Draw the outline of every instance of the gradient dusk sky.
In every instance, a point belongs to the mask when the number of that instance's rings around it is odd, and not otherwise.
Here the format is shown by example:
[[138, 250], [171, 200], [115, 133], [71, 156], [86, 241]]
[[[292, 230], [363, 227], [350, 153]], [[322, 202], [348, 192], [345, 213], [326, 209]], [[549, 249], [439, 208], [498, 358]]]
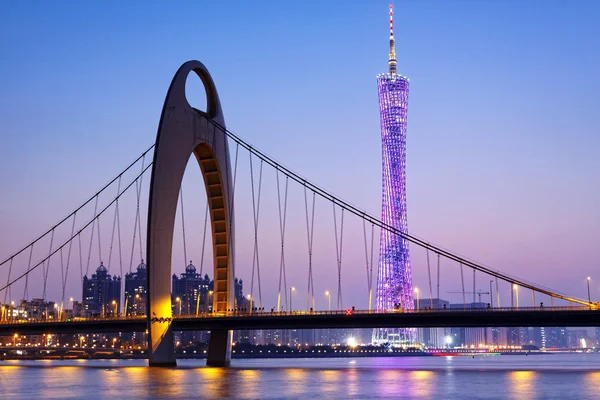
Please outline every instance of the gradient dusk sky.
[[[356, 205], [379, 215], [381, 196], [381, 145], [377, 98], [376, 75], [387, 71], [388, 43], [388, 1], [252, 1], [233, 0], [176, 2], [158, 1], [57, 2], [9, 1], [0, 2], [0, 139], [0, 257], [4, 259], [75, 208], [154, 142], [163, 101], [173, 74], [184, 61], [197, 58], [207, 66], [216, 82], [228, 127], [261, 150], [307, 178]], [[592, 276], [592, 295], [600, 301], [600, 208], [600, 1], [414, 0], [394, 2], [398, 71], [410, 78], [407, 151], [408, 224], [411, 233], [500, 270], [579, 297], [587, 297], [585, 277]], [[298, 225], [298, 233], [290, 233], [289, 281], [306, 292], [306, 226]], [[364, 253], [358, 252], [355, 270], [349, 257], [344, 277], [348, 298], [355, 287], [365, 292]], [[426, 287], [427, 275], [424, 251], [411, 248], [415, 286]], [[443, 297], [458, 300], [444, 292], [460, 290], [457, 266], [443, 271]], [[328, 271], [314, 290], [334, 289], [336, 265], [327, 265]], [[344, 245], [350, 248], [363, 246], [361, 226], [359, 232]], [[250, 281], [250, 267], [238, 261], [239, 275]], [[329, 205], [327, 227], [316, 225], [315, 230], [333, 232]], [[304, 204], [298, 200], [293, 214], [304, 217]], [[264, 231], [277, 237], [277, 221]], [[237, 238], [251, 248], [251, 234]], [[201, 222], [203, 211], [189, 213]], [[268, 286], [277, 280], [265, 273]]]

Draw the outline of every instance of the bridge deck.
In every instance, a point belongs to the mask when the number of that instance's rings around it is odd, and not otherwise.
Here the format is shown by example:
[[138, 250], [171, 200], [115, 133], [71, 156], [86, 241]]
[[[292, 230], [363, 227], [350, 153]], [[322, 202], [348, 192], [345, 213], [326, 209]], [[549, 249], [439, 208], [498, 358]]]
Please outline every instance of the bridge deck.
[[[198, 316], [174, 316], [172, 322], [174, 331], [188, 331], [222, 329], [233, 330], [264, 329], [312, 329], [345, 328], [408, 327], [518, 327], [554, 326], [585, 327], [600, 326], [600, 310], [595, 308], [578, 307], [574, 308], [561, 308], [477, 309], [465, 310], [449, 309], [445, 310], [381, 312], [353, 311], [350, 316], [345, 312], [315, 312], [273, 313], [267, 312], [248, 314], [232, 313], [206, 314]], [[126, 318], [74, 319], [70, 321], [6, 321], [0, 324], [0, 336], [12, 335], [16, 333], [23, 335], [51, 333], [60, 334], [122, 332], [144, 332], [147, 328], [146, 317], [128, 317]]]

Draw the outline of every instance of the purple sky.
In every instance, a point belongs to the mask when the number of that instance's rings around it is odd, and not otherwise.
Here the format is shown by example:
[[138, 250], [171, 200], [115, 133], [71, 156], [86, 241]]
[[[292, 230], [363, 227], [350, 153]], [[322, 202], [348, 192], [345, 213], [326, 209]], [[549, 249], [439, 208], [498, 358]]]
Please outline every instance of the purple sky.
[[[387, 69], [387, 1], [311, 2], [192, 2], [174, 6], [166, 2], [6, 3], [0, 4], [0, 35], [2, 43], [0, 118], [2, 153], [0, 160], [0, 256], [6, 257], [75, 208], [154, 141], [162, 104], [173, 73], [188, 58], [203, 61], [215, 79], [229, 128], [295, 171], [358, 206], [379, 214], [381, 149], [375, 76]], [[538, 2], [409, 1], [396, 3], [395, 23], [399, 72], [411, 79], [408, 118], [407, 173], [409, 230], [414, 234], [499, 270], [581, 297], [587, 297], [585, 277], [592, 276], [592, 295], [600, 300], [599, 247], [600, 100], [599, 4], [590, 0], [570, 3], [556, 1]], [[274, 306], [277, 291], [279, 238], [274, 172], [265, 170], [260, 231], [264, 307]], [[307, 258], [303, 195], [297, 186], [290, 190], [290, 220], [287, 233], [288, 283], [298, 288], [298, 305], [306, 302]], [[337, 285], [331, 204], [318, 201], [315, 240], [315, 293], [320, 308], [326, 307], [325, 290], [335, 291]], [[359, 220], [347, 219], [344, 248], [344, 306], [366, 307], [366, 282], [362, 230]], [[253, 232], [251, 224], [247, 153], [243, 155], [238, 196], [237, 267], [249, 290]], [[184, 183], [189, 256], [199, 264], [204, 202], [199, 171], [189, 167]], [[457, 302], [461, 296], [445, 293], [460, 290], [459, 267], [442, 261], [442, 296]], [[411, 247], [414, 282], [427, 297], [427, 272], [424, 252]], [[113, 213], [102, 220], [103, 254], [107, 256]], [[69, 276], [69, 295], [78, 297], [79, 261]], [[184, 269], [180, 237], [175, 242], [175, 272]], [[131, 233], [135, 209], [122, 210], [126, 233]], [[190, 80], [190, 102], [201, 98], [201, 84]], [[50, 296], [59, 298], [60, 277], [51, 278]], [[131, 234], [124, 241], [127, 271], [131, 252]], [[488, 290], [488, 279], [479, 278], [477, 289]], [[100, 259], [93, 248], [90, 264], [96, 267]], [[502, 290], [504, 304], [509, 301], [507, 284]], [[42, 290], [38, 280], [31, 284], [34, 292]], [[48, 243], [41, 245], [38, 257], [47, 252]], [[0, 283], [6, 279], [6, 267], [1, 267]], [[23, 270], [27, 258], [14, 268]], [[52, 272], [61, 262], [52, 261]]]

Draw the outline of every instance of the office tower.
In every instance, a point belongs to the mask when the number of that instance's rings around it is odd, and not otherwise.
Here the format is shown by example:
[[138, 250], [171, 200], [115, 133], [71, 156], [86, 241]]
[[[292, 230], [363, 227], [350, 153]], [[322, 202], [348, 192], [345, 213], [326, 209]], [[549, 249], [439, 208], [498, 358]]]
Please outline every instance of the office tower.
[[116, 276], [111, 276], [106, 268], [101, 261], [101, 265], [96, 269], [96, 273], [92, 275], [89, 279], [86, 274], [83, 278], [83, 305], [84, 313], [88, 316], [101, 316], [114, 315], [119, 313], [121, 292], [121, 278]]

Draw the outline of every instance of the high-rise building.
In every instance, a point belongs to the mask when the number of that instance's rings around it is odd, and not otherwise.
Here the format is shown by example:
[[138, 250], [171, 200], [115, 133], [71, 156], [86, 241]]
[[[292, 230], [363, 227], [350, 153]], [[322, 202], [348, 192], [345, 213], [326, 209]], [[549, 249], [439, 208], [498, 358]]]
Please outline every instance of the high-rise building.
[[546, 348], [567, 348], [568, 343], [568, 338], [567, 329], [564, 327], [545, 327], [546, 337]]
[[146, 264], [142, 261], [137, 267], [136, 272], [132, 272], [125, 274], [125, 311], [126, 315], [145, 315], [146, 311], [147, 275], [147, 271]]
[[83, 278], [83, 307], [84, 313], [88, 316], [102, 316], [118, 314], [120, 308], [121, 286], [121, 278], [116, 276], [111, 276], [106, 268], [101, 261], [100, 266], [96, 269], [96, 273], [92, 275], [89, 279], [86, 274]]
[[172, 277], [172, 298], [173, 312], [175, 315], [182, 314], [195, 314], [198, 307], [198, 312], [204, 312], [212, 310], [212, 299], [213, 281], [209, 279], [207, 274], [203, 277], [195, 271], [197, 270], [190, 260], [190, 264], [186, 268], [185, 273], [182, 273], [179, 278], [175, 273]]
[[[382, 218], [383, 223], [394, 228], [403, 233], [407, 233], [406, 178], [405, 164], [406, 156], [406, 131], [409, 82], [408, 78], [397, 74], [393, 22], [392, 6], [390, 4], [390, 31], [389, 72], [377, 76], [382, 142]], [[413, 294], [408, 241], [395, 233], [382, 228], [380, 238], [380, 250], [376, 294], [376, 310], [387, 310], [396, 308], [413, 309]], [[416, 343], [416, 328], [378, 328], [373, 331], [373, 344], [389, 343], [393, 345], [403, 345]]]

